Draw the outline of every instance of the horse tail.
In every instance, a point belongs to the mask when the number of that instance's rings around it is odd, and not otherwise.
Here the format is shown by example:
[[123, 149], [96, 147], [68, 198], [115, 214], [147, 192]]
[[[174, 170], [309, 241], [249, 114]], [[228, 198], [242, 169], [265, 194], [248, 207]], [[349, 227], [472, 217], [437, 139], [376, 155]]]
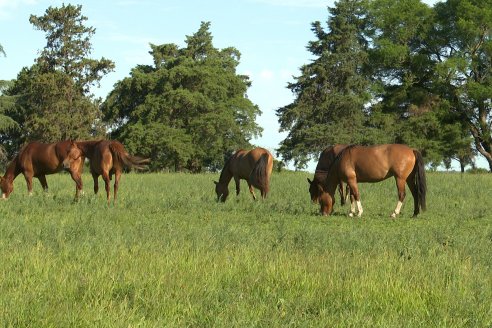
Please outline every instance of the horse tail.
[[270, 154], [267, 152], [262, 154], [256, 164], [251, 173], [252, 180], [254, 181], [255, 186], [262, 190], [262, 195], [266, 195], [269, 191], [269, 183], [271, 171], [272, 171], [273, 161]]
[[419, 205], [422, 210], [426, 210], [426, 193], [427, 189], [426, 182], [425, 167], [423, 159], [421, 154], [418, 150], [413, 150], [416, 159], [415, 168], [416, 172], [415, 177], [415, 181], [417, 192], [417, 200]]
[[121, 143], [117, 141], [112, 141], [109, 145], [110, 150], [113, 156], [114, 157], [127, 168], [131, 168], [139, 170], [142, 170], [146, 168], [148, 163], [150, 163], [150, 159], [145, 159], [137, 156], [133, 156], [129, 154]]

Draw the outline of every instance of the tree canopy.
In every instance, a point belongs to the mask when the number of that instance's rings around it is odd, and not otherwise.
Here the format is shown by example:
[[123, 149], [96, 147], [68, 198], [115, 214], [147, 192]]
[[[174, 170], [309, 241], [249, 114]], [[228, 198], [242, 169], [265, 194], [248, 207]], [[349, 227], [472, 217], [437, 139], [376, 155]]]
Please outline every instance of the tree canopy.
[[150, 53], [153, 58], [153, 65], [139, 65], [131, 70], [130, 76], [118, 82], [102, 106], [105, 117], [110, 127], [112, 136], [122, 140], [129, 150], [151, 158], [154, 169], [189, 170], [195, 172], [205, 168], [214, 169], [222, 166], [225, 156], [238, 148], [250, 146], [249, 141], [261, 133], [261, 129], [254, 120], [261, 112], [247, 97], [247, 90], [251, 83], [248, 77], [235, 73], [240, 59], [240, 52], [232, 47], [217, 49], [213, 45], [209, 22], [202, 22], [198, 32], [186, 37], [186, 46], [182, 48], [174, 44], [152, 45]]
[[59, 7], [49, 7], [43, 16], [31, 15], [30, 22], [37, 29], [46, 33], [47, 44], [40, 52], [39, 56], [31, 67], [24, 67], [6, 93], [10, 96], [14, 96], [14, 106], [7, 110], [7, 114], [21, 127], [14, 132], [8, 135], [9, 144], [14, 152], [25, 141], [36, 140], [51, 142], [67, 139], [87, 138], [104, 134], [99, 106], [99, 100], [95, 99], [91, 91], [91, 87], [96, 86], [102, 77], [114, 68], [114, 62], [104, 58], [97, 60], [88, 58], [91, 50], [90, 38], [95, 33], [95, 29], [84, 25], [87, 18], [81, 14], [82, 6], [63, 5]]
[[462, 166], [472, 163], [476, 150], [486, 158], [492, 171], [491, 106], [492, 91], [491, 76], [491, 51], [492, 1], [449, 0], [430, 7], [419, 0], [340, 0], [330, 9], [326, 32], [318, 22], [312, 23], [316, 40], [309, 43], [308, 49], [315, 57], [312, 63], [303, 66], [299, 77], [288, 86], [296, 96], [294, 102], [277, 110], [281, 128], [290, 133], [279, 148], [279, 153], [300, 167], [310, 158], [315, 158], [324, 147], [336, 143], [406, 143], [421, 150], [430, 163], [448, 165], [451, 159], [458, 159]]

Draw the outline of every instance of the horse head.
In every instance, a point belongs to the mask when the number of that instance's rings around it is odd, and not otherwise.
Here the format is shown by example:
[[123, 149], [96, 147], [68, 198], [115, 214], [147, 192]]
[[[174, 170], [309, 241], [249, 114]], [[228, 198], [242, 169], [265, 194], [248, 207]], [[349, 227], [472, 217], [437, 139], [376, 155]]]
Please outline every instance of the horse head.
[[320, 196], [323, 192], [323, 190], [321, 184], [318, 182], [316, 178], [313, 178], [312, 182], [308, 177], [307, 180], [309, 184], [309, 189], [310, 197], [313, 203], [318, 203]]
[[1, 198], [5, 200], [5, 198], [6, 200], [9, 196], [13, 191], [13, 181], [11, 181], [3, 177], [0, 177], [0, 188], [2, 192], [2, 194]]
[[68, 150], [67, 156], [65, 158], [62, 163], [64, 169], [72, 169], [76, 168], [78, 172], [78, 170], [79, 166], [80, 168], [81, 161], [83, 161], [83, 153], [81, 149], [79, 148], [75, 142], [71, 141], [70, 143], [70, 147]]
[[226, 184], [215, 181], [214, 180], [215, 187], [215, 191], [217, 195], [217, 201], [220, 201], [225, 202], [228, 196], [229, 192], [228, 187]]

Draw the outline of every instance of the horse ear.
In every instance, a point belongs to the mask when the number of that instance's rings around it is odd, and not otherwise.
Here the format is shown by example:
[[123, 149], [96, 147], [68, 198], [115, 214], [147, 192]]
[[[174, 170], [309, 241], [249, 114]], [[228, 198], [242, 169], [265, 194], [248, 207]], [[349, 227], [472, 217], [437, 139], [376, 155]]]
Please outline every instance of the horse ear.
[[217, 181], [213, 181], [216, 186], [218, 183]]
[[308, 183], [311, 184], [312, 184], [312, 182], [308, 177], [307, 179]]

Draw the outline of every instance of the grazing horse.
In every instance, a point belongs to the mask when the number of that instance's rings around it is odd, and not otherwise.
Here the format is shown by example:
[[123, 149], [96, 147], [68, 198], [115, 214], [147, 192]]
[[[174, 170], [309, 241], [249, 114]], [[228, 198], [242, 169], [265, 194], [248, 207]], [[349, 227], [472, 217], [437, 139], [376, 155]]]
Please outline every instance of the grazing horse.
[[[318, 163], [316, 167], [315, 173], [312, 182], [308, 177], [307, 179], [309, 186], [309, 192], [313, 203], [318, 203], [322, 192], [322, 182], [325, 180], [331, 165], [340, 151], [347, 147], [349, 145], [337, 144], [333, 146], [326, 148], [320, 155]], [[349, 195], [349, 187], [347, 184], [345, 192], [344, 190], [343, 181], [340, 181], [338, 186], [342, 206], [346, 204], [346, 199]]]
[[259, 189], [261, 193], [261, 197], [264, 199], [269, 191], [269, 183], [273, 165], [273, 157], [269, 151], [263, 148], [256, 148], [249, 151], [240, 149], [227, 160], [221, 172], [219, 181], [214, 181], [216, 186], [215, 189], [217, 196], [217, 200], [225, 201], [229, 195], [228, 184], [233, 177], [236, 185], [236, 196], [240, 191], [240, 179], [246, 180], [254, 200], [256, 199], [253, 187]]
[[98, 177], [101, 175], [105, 183], [108, 206], [110, 202], [110, 181], [115, 174], [114, 191], [114, 197], [113, 202], [116, 202], [120, 177], [124, 168], [133, 168], [139, 170], [144, 169], [151, 159], [145, 159], [135, 156], [130, 155], [119, 141], [111, 140], [99, 140], [97, 141], [80, 141], [76, 142], [77, 147], [82, 151], [83, 156], [88, 158], [90, 163], [90, 171], [94, 181], [94, 191], [97, 195], [99, 189], [98, 182]]
[[355, 203], [358, 209], [358, 217], [363, 214], [357, 182], [378, 182], [391, 177], [395, 177], [398, 193], [398, 203], [391, 217], [396, 217], [400, 212], [405, 195], [405, 184], [407, 184], [412, 194], [414, 201], [414, 217], [418, 215], [421, 209], [426, 210], [426, 182], [424, 162], [420, 152], [405, 145], [397, 144], [386, 144], [366, 147], [354, 145], [346, 147], [337, 155], [330, 168], [327, 177], [320, 187], [323, 191], [320, 197], [320, 210], [323, 215], [332, 214], [334, 194], [340, 180], [345, 182], [349, 185], [354, 201], [351, 205], [350, 217], [355, 214]]
[[35, 177], [39, 180], [44, 190], [48, 191], [48, 184], [45, 176], [59, 172], [64, 169], [68, 170], [76, 184], [76, 189], [75, 198], [78, 198], [82, 187], [81, 171], [83, 163], [80, 151], [73, 141], [62, 141], [60, 142], [47, 144], [38, 142], [32, 142], [24, 146], [14, 158], [8, 166], [5, 175], [0, 178], [0, 186], [2, 193], [2, 199], [7, 199], [13, 191], [13, 181], [18, 175], [22, 173], [26, 180], [29, 195], [32, 195], [32, 178]]

